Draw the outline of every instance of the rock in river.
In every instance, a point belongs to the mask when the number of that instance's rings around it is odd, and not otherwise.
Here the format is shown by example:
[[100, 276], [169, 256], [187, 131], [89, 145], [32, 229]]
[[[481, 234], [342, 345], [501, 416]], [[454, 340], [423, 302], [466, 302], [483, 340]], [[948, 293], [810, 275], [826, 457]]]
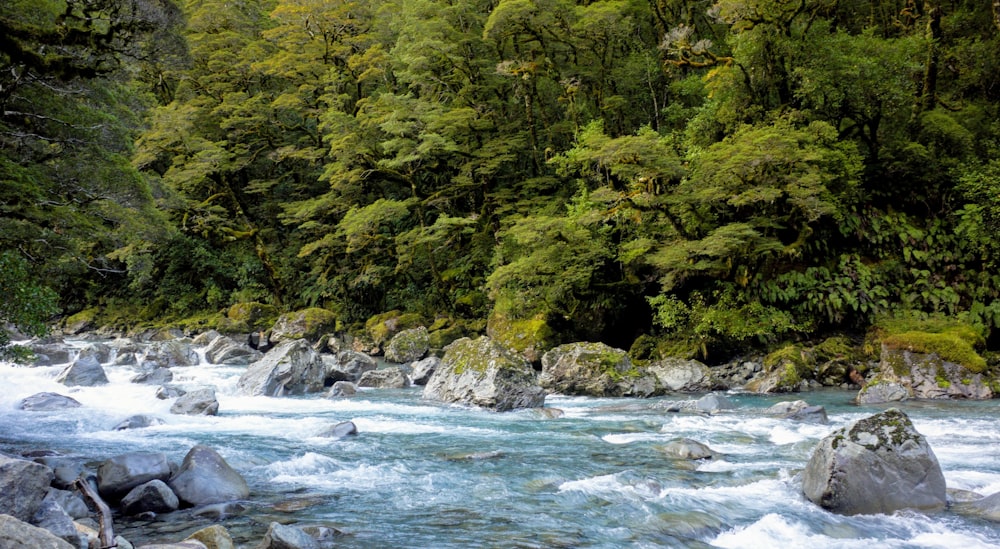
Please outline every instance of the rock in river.
[[448, 346], [441, 364], [427, 384], [423, 393], [424, 398], [449, 403], [460, 403], [478, 406], [498, 411], [504, 411], [521, 408], [536, 408], [544, 405], [544, 391], [537, 383], [532, 366], [520, 355], [484, 336], [475, 340], [464, 338], [457, 340]]

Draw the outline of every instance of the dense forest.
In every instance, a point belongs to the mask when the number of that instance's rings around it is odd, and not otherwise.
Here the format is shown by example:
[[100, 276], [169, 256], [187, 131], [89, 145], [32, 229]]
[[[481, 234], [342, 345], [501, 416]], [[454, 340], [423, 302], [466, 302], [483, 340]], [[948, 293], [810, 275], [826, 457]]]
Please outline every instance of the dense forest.
[[395, 315], [452, 335], [511, 329], [541, 344], [575, 340], [603, 341], [642, 356], [668, 354], [725, 357], [744, 348], [834, 333], [861, 333], [884, 316], [949, 317], [997, 332], [1000, 316], [1000, 1], [989, 0], [4, 0], [0, 9], [0, 319], [37, 334], [47, 321], [84, 313], [118, 329], [157, 322], [214, 328], [234, 305], [255, 303], [274, 313], [316, 307], [334, 312], [340, 331], [361, 331], [369, 319]]

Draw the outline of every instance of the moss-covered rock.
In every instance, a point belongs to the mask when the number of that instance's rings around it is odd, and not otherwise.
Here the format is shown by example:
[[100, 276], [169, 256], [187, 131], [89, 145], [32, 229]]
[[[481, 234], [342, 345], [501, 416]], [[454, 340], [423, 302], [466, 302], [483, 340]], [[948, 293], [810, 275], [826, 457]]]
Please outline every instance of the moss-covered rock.
[[423, 358], [427, 353], [430, 347], [430, 340], [429, 333], [426, 327], [420, 326], [420, 327], [404, 330], [394, 335], [385, 348], [384, 356], [387, 361], [398, 363], [409, 363]]
[[[546, 352], [542, 358], [542, 371], [539, 377], [539, 381], [543, 388], [551, 392], [570, 395], [607, 396], [648, 396], [651, 392], [636, 387], [645, 376], [632, 362], [626, 351], [611, 347], [603, 343], [580, 342], [561, 345]], [[650, 383], [655, 387], [655, 380], [649, 379]]]
[[815, 363], [815, 358], [811, 350], [800, 345], [787, 345], [767, 355], [763, 361], [765, 373], [747, 383], [746, 388], [751, 391], [761, 393], [779, 393], [803, 390], [808, 387], [808, 381], [813, 378]]
[[428, 382], [423, 393], [424, 398], [447, 403], [459, 403], [477, 406], [499, 411], [504, 411], [522, 408], [535, 408], [543, 406], [545, 395], [543, 389], [538, 385], [535, 374], [530, 364], [519, 354], [487, 337], [480, 337], [474, 340], [467, 338], [459, 339], [447, 347], [443, 358]]
[[887, 383], [899, 385], [915, 398], [928, 399], [991, 399], [995, 394], [993, 390], [995, 378], [988, 373], [974, 373], [963, 365], [947, 361], [935, 353], [923, 353], [883, 345], [879, 370], [871, 383]]
[[279, 312], [276, 307], [268, 304], [253, 302], [246, 302], [233, 304], [228, 310], [226, 316], [240, 331], [253, 331], [267, 328], [272, 325], [279, 316]]
[[394, 335], [404, 330], [415, 328], [424, 324], [423, 317], [415, 313], [404, 313], [397, 310], [387, 312], [376, 315], [368, 319], [365, 324], [365, 336], [373, 343], [376, 348], [380, 348], [392, 339]]
[[540, 315], [527, 319], [512, 319], [502, 314], [494, 313], [489, 318], [486, 330], [487, 336], [504, 345], [520, 353], [531, 362], [538, 362], [544, 353], [558, 344], [560, 335], [550, 326], [544, 316]]
[[96, 308], [88, 308], [66, 318], [63, 323], [63, 331], [68, 334], [76, 335], [95, 328], [96, 326], [95, 322], [100, 310]]
[[320, 308], [309, 308], [281, 315], [275, 323], [271, 331], [270, 341], [274, 343], [291, 340], [304, 339], [315, 342], [323, 335], [337, 328], [337, 316], [331, 311]]

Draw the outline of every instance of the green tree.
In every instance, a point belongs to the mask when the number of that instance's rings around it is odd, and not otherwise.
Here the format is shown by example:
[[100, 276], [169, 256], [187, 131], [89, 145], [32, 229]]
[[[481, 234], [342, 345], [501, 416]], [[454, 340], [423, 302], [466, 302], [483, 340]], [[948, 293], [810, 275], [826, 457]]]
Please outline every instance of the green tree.
[[11, 335], [8, 330], [8, 324], [28, 336], [44, 336], [47, 332], [48, 323], [58, 311], [57, 302], [59, 297], [53, 290], [39, 284], [30, 273], [28, 262], [14, 252], [6, 251], [0, 254], [0, 292], [5, 297], [0, 303], [0, 359], [15, 360], [25, 359], [29, 353], [24, 349], [11, 344]]

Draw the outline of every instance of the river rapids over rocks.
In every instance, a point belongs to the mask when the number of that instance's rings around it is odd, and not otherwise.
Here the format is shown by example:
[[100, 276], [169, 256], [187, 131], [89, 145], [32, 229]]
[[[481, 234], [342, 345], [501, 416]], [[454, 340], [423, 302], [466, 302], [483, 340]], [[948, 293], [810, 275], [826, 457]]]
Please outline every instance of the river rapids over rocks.
[[[817, 391], [789, 397], [730, 393], [725, 395], [735, 406], [715, 413], [669, 412], [698, 394], [649, 399], [546, 396], [546, 408], [500, 413], [424, 401], [420, 386], [400, 389], [358, 389], [355, 395], [329, 399], [319, 394], [284, 397], [241, 396], [236, 385], [246, 366], [207, 364], [202, 355], [200, 365], [171, 367], [172, 385], [188, 389], [214, 387], [219, 406], [217, 416], [170, 414], [172, 399], [157, 399], [157, 385], [133, 383], [137, 366], [104, 364], [109, 384], [71, 388], [55, 381], [65, 364], [29, 368], [0, 362], [0, 453], [17, 456], [44, 450], [77, 457], [91, 465], [128, 451], [161, 452], [177, 464], [194, 445], [211, 446], [248, 481], [250, 498], [233, 505], [185, 509], [155, 516], [115, 517], [115, 531], [136, 545], [181, 541], [195, 531], [217, 523], [228, 529], [238, 547], [254, 548], [272, 523], [329, 527], [337, 532], [331, 546], [350, 548], [388, 547], [437, 548], [499, 547], [544, 548], [686, 547], [973, 548], [1000, 547], [1000, 529], [997, 524], [947, 510], [925, 514], [914, 511], [848, 516], [833, 514], [808, 501], [802, 493], [801, 473], [819, 441], [835, 430], [885, 407], [852, 405], [853, 391]], [[1000, 437], [996, 401], [896, 402], [935, 451], [949, 489], [991, 494], [1000, 492]], [[798, 398], [826, 407], [829, 424], [793, 421], [764, 413], [772, 404]], [[20, 400], [41, 392], [60, 393], [81, 402], [81, 407], [44, 411], [18, 410]], [[678, 459], [671, 449], [684, 438], [711, 449], [706, 459]], [[126, 417], [142, 413], [162, 420], [143, 428], [114, 430]], [[349, 421], [357, 427], [358, 435], [341, 438], [318, 436], [332, 425]]]

